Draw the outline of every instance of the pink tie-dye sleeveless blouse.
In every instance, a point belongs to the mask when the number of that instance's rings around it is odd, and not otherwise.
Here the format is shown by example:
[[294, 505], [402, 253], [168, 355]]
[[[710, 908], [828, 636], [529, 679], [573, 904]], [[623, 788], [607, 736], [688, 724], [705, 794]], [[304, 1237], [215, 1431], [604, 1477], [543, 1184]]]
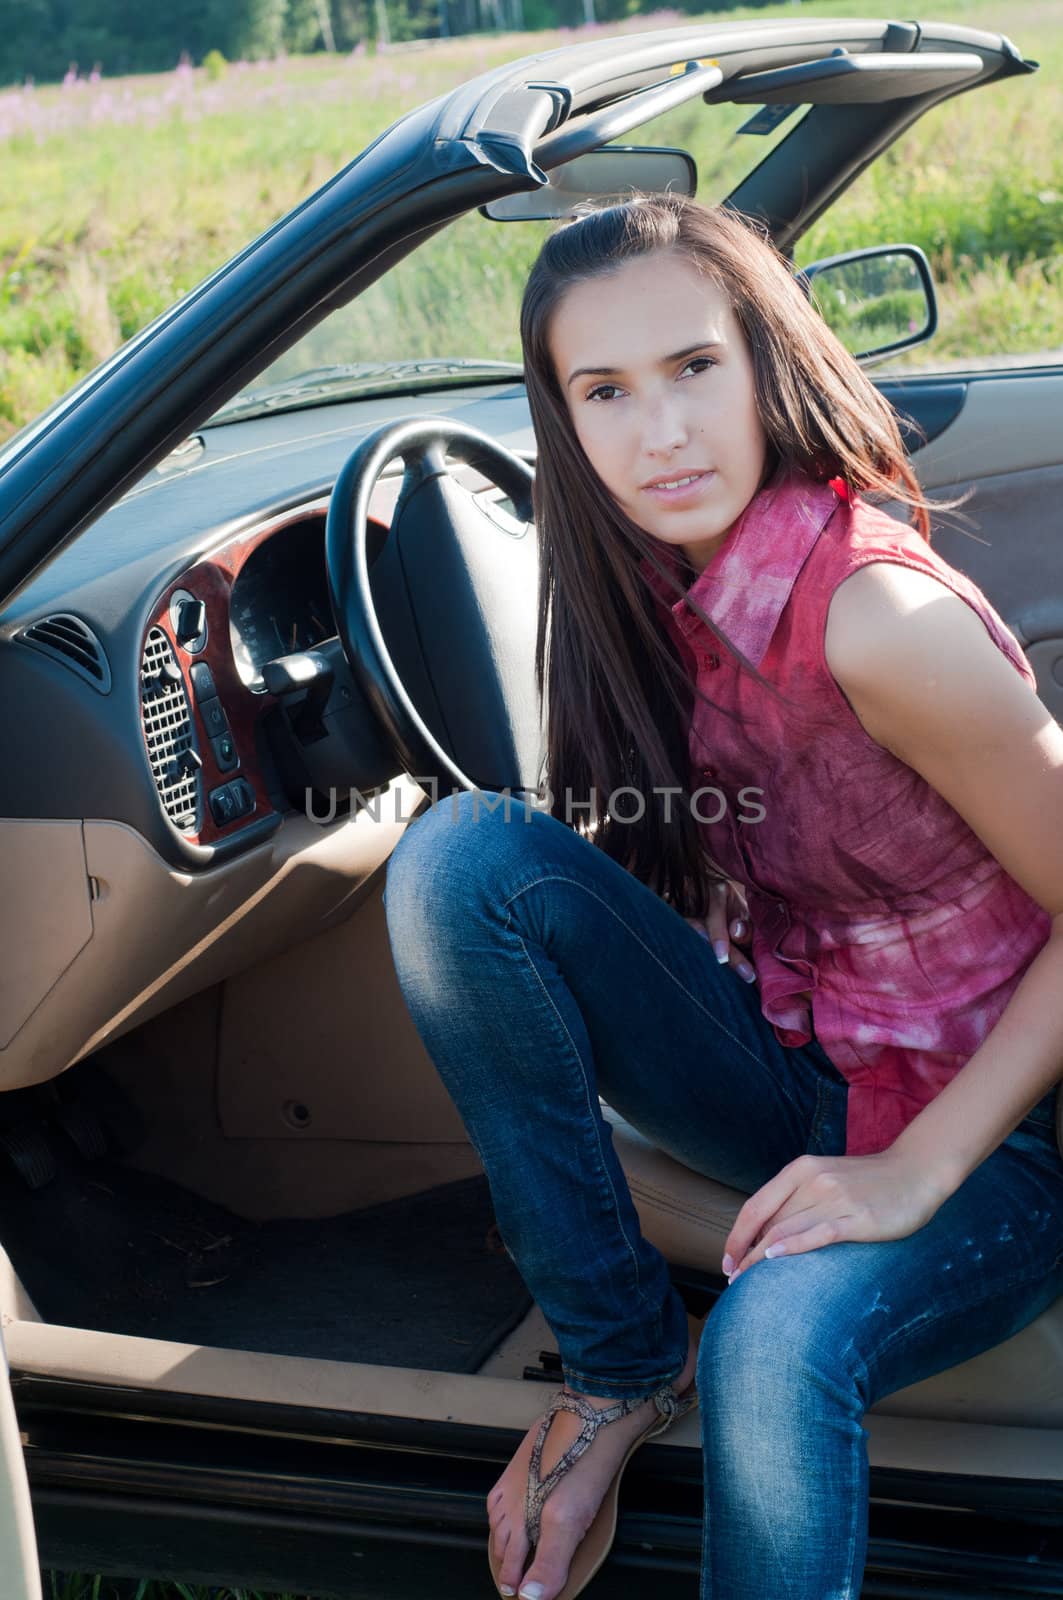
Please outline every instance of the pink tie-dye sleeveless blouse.
[[[640, 563], [661, 617], [700, 689], [732, 718], [696, 700], [689, 733], [691, 786], [717, 790], [698, 801], [706, 846], [727, 874], [743, 884], [749, 904], [761, 1010], [784, 1046], [805, 1045], [814, 1034], [849, 1084], [846, 1154], [882, 1151], [967, 1061], [1000, 1017], [1023, 973], [1050, 933], [1051, 916], [1021, 888], [945, 799], [916, 772], [869, 737], [827, 667], [823, 646], [828, 603], [839, 582], [872, 560], [900, 563], [933, 575], [976, 611], [996, 644], [1033, 686], [1035, 677], [1017, 641], [979, 588], [935, 552], [917, 532], [843, 490], [795, 473], [757, 496], [687, 592], [790, 702], [782, 705], [751, 677], [643, 559]], [[661, 544], [661, 562], [679, 576], [674, 552]]]

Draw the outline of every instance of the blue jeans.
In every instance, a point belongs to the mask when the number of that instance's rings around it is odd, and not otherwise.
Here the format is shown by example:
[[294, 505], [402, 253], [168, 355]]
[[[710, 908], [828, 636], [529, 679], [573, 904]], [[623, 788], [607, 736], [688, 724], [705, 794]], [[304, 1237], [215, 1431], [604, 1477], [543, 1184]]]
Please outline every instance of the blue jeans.
[[[691, 1168], [751, 1194], [799, 1155], [844, 1153], [847, 1086], [821, 1046], [782, 1047], [760, 1011], [758, 987], [717, 962], [710, 946], [675, 909], [561, 821], [492, 790], [447, 796], [410, 823], [388, 863], [384, 904], [396, 971], [410, 1014], [483, 1162], [502, 1238], [557, 1340], [566, 1384], [579, 1393], [646, 1397], [679, 1375], [688, 1351], [687, 1315], [660, 1253], [644, 1237], [598, 1096], [664, 1151]], [[725, 1290], [704, 1324], [697, 1365], [705, 1486], [700, 1600], [857, 1600], [867, 1549], [868, 1467], [863, 1413], [882, 1397], [972, 1357], [1020, 1331], [1063, 1293], [1063, 1163], [1054, 1143], [1054, 1089], [918, 1231], [896, 1241], [843, 1241], [792, 1257], [760, 1261]]]

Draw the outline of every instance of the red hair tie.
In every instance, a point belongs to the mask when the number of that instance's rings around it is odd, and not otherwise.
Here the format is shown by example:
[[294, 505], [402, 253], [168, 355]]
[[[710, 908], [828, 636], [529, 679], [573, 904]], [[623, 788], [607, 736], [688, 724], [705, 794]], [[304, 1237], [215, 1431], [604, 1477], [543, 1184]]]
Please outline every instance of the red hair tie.
[[832, 488], [840, 498], [844, 500], [848, 503], [851, 503], [851, 498], [849, 490], [844, 478], [838, 476], [829, 480], [828, 486]]

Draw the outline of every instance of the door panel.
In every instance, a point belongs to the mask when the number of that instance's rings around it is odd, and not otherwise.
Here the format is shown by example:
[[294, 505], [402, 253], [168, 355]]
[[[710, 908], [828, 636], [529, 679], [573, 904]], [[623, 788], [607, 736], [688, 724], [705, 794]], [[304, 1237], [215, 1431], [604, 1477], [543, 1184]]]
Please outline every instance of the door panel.
[[[895, 378], [882, 378], [876, 385], [898, 412], [903, 440], [910, 453], [924, 447], [954, 422], [966, 403], [968, 386], [962, 379], [949, 378], [920, 380], [914, 383]], [[915, 430], [909, 426], [910, 422], [917, 424]]]
[[[915, 465], [925, 487], [949, 487], [961, 481], [1063, 464], [1063, 369], [1049, 368], [1039, 372], [1015, 371], [963, 374], [968, 394], [962, 408], [947, 428], [915, 454]], [[921, 387], [941, 388], [942, 378], [937, 376], [906, 381], [903, 387], [914, 411]]]
[[[923, 486], [934, 497], [970, 496], [957, 513], [942, 513], [935, 526], [932, 546], [952, 565], [965, 572], [980, 587], [1020, 641], [1037, 676], [1039, 696], [1058, 721], [1063, 722], [1063, 369], [962, 375], [967, 395], [961, 409], [938, 435], [913, 454], [912, 462]], [[920, 388], [941, 389], [940, 377], [905, 381], [880, 385], [894, 403], [918, 417]]]

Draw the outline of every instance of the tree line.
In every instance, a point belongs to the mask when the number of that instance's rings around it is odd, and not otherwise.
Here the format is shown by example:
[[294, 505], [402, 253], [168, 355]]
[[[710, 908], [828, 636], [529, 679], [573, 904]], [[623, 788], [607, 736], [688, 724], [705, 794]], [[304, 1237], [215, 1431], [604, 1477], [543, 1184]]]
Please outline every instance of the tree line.
[[[157, 0], [153, 5], [141, 0], [0, 0], [0, 83], [61, 81], [65, 75], [89, 76], [93, 71], [109, 76], [171, 69], [182, 59], [198, 65], [214, 50], [230, 61], [276, 57], [280, 52], [349, 51], [357, 46], [494, 29], [539, 29], [621, 19], [642, 9], [642, 0]], [[703, 11], [704, 0], [672, 0], [681, 10]]]

